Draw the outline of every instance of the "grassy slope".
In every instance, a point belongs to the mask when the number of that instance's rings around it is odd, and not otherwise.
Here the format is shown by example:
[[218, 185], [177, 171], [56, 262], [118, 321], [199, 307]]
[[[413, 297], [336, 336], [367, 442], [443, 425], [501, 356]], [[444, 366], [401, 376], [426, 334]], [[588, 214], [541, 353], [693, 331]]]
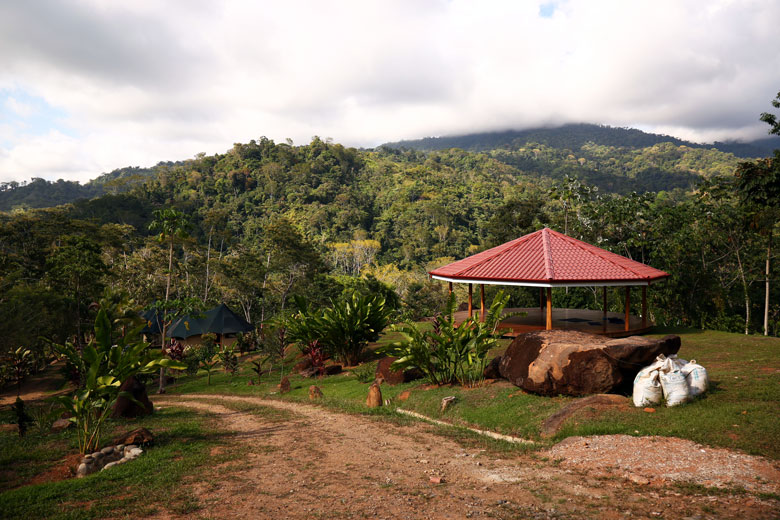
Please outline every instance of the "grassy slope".
[[[567, 436], [596, 434], [665, 435], [680, 437], [711, 445], [738, 449], [776, 459], [780, 458], [780, 425], [777, 420], [777, 410], [780, 399], [780, 339], [689, 329], [658, 330], [658, 334], [675, 333], [683, 338], [679, 357], [696, 360], [707, 368], [712, 382], [712, 389], [703, 399], [675, 408], [657, 407], [655, 414], [638, 410], [601, 412], [594, 418], [573, 417], [553, 440], [559, 440]], [[569, 397], [543, 397], [525, 393], [505, 383], [474, 389], [447, 387], [425, 390], [417, 382], [398, 386], [382, 385], [383, 398], [392, 400], [394, 405], [458, 424], [473, 425], [504, 433], [537, 439], [542, 421], [574, 399]], [[275, 394], [280, 375], [265, 376], [262, 385], [247, 386], [250, 373], [247, 368], [234, 378], [221, 373], [212, 377], [212, 385], [206, 386], [204, 377], [184, 378], [170, 391], [186, 393], [198, 392], [244, 394], [308, 402], [308, 387], [317, 384], [325, 395], [324, 406], [349, 412], [391, 414], [390, 408], [371, 412], [363, 405], [369, 385], [358, 382], [353, 375], [341, 375], [313, 380], [291, 375], [292, 392], [283, 396]], [[459, 402], [442, 414], [438, 411], [441, 398], [455, 394]], [[404, 390], [412, 390], [410, 399], [401, 403], [396, 397]]]
[[14, 487], [52, 466], [52, 462], [69, 453], [77, 453], [77, 443], [73, 430], [57, 434], [46, 435], [30, 434], [21, 441], [17, 435], [4, 432], [0, 434], [0, 465], [4, 470], [5, 477], [0, 483], [0, 518], [55, 518], [136, 517], [164, 511], [158, 504], [164, 504], [177, 513], [184, 514], [198, 508], [197, 499], [179, 484], [185, 479], [189, 481], [203, 474], [198, 468], [237, 457], [236, 450], [229, 451], [229, 455], [210, 455], [210, 447], [225, 444], [224, 432], [191, 412], [167, 407], [150, 417], [136, 420], [112, 422], [113, 432], [104, 438], [108, 443], [112, 435], [145, 426], [155, 434], [154, 445], [135, 461], [83, 478]]

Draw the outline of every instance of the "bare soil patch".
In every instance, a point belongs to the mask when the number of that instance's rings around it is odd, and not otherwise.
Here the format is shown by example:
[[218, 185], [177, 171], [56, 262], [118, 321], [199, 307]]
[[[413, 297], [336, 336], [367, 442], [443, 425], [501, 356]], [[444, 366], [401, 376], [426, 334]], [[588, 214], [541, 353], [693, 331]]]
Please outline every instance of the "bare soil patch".
[[[435, 427], [422, 423], [399, 425], [366, 417], [336, 413], [317, 406], [247, 397], [214, 395], [155, 396], [154, 401], [214, 414], [223, 425], [236, 432], [231, 442], [248, 449], [244, 461], [215, 467], [189, 484], [202, 509], [180, 517], [237, 518], [356, 518], [443, 519], [480, 517], [501, 518], [713, 518], [772, 518], [780, 515], [780, 502], [770, 496], [750, 492], [774, 493], [778, 486], [777, 465], [765, 459], [719, 450], [738, 457], [725, 459], [746, 467], [742, 473], [719, 472], [708, 466], [699, 479], [689, 480], [701, 459], [685, 459], [686, 472], [669, 472], [665, 456], [677, 446], [688, 451], [687, 441], [616, 436], [591, 438], [601, 458], [584, 457], [576, 441], [564, 442], [544, 453], [500, 455], [478, 447], [465, 447], [438, 433]], [[231, 402], [249, 403], [291, 411], [291, 419], [281, 422], [230, 409]], [[687, 489], [676, 484], [684, 481], [727, 488], [713, 494], [702, 488]], [[730, 491], [735, 478], [751, 480], [749, 492]], [[657, 453], [658, 459], [628, 459], [627, 450]], [[172, 512], [163, 517], [178, 517]]]
[[55, 395], [67, 393], [71, 390], [70, 385], [67, 389], [60, 390], [65, 382], [64, 378], [59, 371], [61, 363], [55, 362], [45, 368], [42, 372], [28, 377], [22, 384], [20, 389], [14, 384], [0, 392], [0, 407], [9, 406], [13, 405], [18, 395], [23, 401], [28, 402], [44, 399]]

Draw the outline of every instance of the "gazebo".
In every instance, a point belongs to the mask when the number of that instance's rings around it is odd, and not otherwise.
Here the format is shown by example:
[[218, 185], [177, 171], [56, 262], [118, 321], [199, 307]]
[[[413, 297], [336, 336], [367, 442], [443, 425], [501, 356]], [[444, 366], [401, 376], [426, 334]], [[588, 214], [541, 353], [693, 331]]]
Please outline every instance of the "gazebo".
[[[497, 285], [539, 287], [540, 308], [506, 309], [507, 313], [523, 312], [524, 316], [512, 316], [502, 321], [500, 326], [511, 330], [513, 335], [534, 330], [571, 329], [613, 336], [624, 336], [646, 331], [652, 324], [647, 319], [647, 288], [650, 284], [668, 278], [668, 273], [586, 243], [550, 229], [545, 228], [429, 272], [431, 278], [449, 282], [450, 294], [454, 283], [468, 283], [468, 310], [456, 314], [456, 321], [462, 321], [473, 314], [472, 285], [480, 284], [480, 317], [484, 320], [485, 308], [484, 285]], [[603, 287], [603, 307], [601, 311], [575, 309], [552, 309], [552, 287], [589, 287]], [[625, 286], [625, 305], [623, 314], [607, 312], [607, 287]], [[630, 291], [632, 286], [642, 286], [642, 308], [640, 317], [630, 315]]]

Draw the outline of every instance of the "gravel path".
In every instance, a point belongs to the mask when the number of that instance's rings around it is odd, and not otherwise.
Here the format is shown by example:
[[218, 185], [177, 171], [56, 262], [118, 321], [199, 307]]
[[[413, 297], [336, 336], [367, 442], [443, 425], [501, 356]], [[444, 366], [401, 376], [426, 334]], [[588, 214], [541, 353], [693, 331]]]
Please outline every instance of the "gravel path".
[[[179, 406], [213, 414], [235, 433], [232, 443], [249, 448], [242, 464], [213, 468], [207, 477], [191, 484], [203, 507], [194, 514], [204, 518], [358, 518], [438, 519], [467, 518], [780, 518], [780, 502], [748, 493], [688, 494], [673, 483], [689, 476], [701, 460], [723, 455], [726, 450], [706, 450], [701, 459], [686, 458], [685, 471], [671, 472], [667, 459], [679, 448], [693, 457], [687, 440], [615, 436], [569, 439], [547, 451], [528, 455], [508, 455], [502, 460], [477, 447], [470, 449], [436, 433], [435, 427], [421, 422], [403, 426], [363, 417], [338, 413], [316, 406], [251, 397], [200, 395], [156, 396], [156, 404]], [[701, 474], [701, 484], [730, 487], [738, 477], [750, 491], [777, 493], [777, 465], [760, 458], [740, 455], [731, 463], [745, 466], [744, 472], [727, 471], [724, 479], [709, 465]], [[266, 419], [261, 415], [233, 411], [229, 406], [235, 401], [290, 411], [291, 418], [282, 422]], [[657, 453], [658, 459], [627, 456], [635, 451]]]

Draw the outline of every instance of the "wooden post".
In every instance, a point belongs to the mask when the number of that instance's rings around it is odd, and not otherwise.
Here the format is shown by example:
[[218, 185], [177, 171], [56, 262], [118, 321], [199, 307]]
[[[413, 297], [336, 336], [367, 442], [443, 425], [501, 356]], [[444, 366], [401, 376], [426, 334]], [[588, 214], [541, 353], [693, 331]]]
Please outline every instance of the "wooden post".
[[552, 330], [552, 306], [551, 287], [548, 287], [546, 291], [546, 305], [547, 309], [546, 318], [546, 330]]
[[603, 286], [602, 302], [603, 306], [603, 317], [602, 324], [604, 333], [606, 333], [608, 325], [608, 319], [607, 314], [608, 310], [607, 303], [607, 286]]
[[630, 286], [626, 286], [625, 291], [625, 331], [629, 331], [630, 307]]
[[485, 321], [485, 297], [484, 284], [480, 284], [480, 321], [483, 322]]
[[472, 300], [472, 285], [470, 282], [468, 285], [468, 317], [471, 318], [472, 316], [473, 309]]
[[540, 314], [540, 320], [543, 320], [544, 314], [544, 290], [541, 286], [539, 289], [539, 294]]
[[453, 291], [453, 282], [448, 282], [449, 290], [449, 295], [452, 295]]
[[642, 328], [647, 328], [647, 286], [642, 286]]

